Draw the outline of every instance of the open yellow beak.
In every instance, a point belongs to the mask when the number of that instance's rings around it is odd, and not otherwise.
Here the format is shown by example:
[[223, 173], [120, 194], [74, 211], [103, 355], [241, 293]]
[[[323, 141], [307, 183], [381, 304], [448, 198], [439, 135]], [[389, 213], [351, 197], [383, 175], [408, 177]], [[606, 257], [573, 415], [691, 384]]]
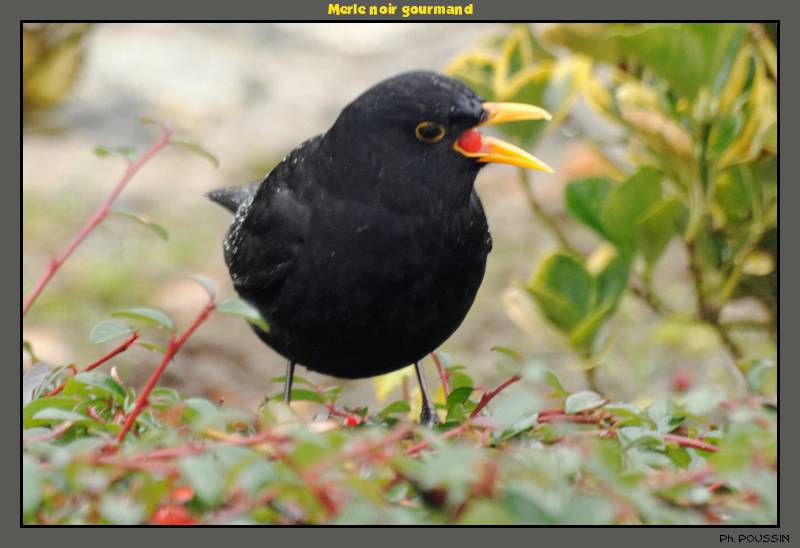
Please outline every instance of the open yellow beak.
[[[526, 151], [514, 145], [493, 137], [480, 136], [480, 149], [472, 151], [465, 149], [461, 138], [455, 142], [453, 148], [460, 153], [467, 157], [474, 158], [483, 163], [491, 162], [508, 164], [526, 168], [530, 168], [550, 173], [554, 172], [551, 167]], [[486, 114], [486, 119], [479, 125], [488, 125], [516, 121], [539, 120], [551, 120], [551, 115], [545, 110], [536, 106], [519, 103], [484, 102], [482, 106]]]

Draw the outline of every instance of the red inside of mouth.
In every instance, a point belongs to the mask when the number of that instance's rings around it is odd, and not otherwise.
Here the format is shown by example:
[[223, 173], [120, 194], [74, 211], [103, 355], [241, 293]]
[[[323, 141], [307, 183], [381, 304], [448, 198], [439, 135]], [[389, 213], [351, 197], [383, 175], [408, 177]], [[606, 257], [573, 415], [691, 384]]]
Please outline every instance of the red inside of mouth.
[[474, 129], [471, 129], [464, 132], [458, 139], [457, 144], [464, 151], [470, 153], [476, 153], [482, 148], [482, 137], [479, 131]]

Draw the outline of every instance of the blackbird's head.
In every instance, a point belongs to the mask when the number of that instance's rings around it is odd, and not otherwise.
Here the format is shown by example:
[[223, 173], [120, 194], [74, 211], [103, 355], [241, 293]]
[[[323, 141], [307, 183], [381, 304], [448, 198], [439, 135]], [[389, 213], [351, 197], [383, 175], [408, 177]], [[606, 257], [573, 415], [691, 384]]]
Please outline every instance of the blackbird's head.
[[414, 71], [401, 74], [383, 81], [366, 91], [344, 109], [329, 133], [339, 148], [345, 148], [350, 152], [344, 156], [358, 160], [358, 165], [372, 172], [362, 174], [368, 177], [379, 173], [390, 179], [404, 174], [403, 180], [417, 180], [424, 184], [445, 185], [455, 180], [467, 180], [470, 188], [479, 169], [488, 163], [502, 163], [551, 172], [550, 167], [522, 149], [493, 137], [482, 135], [478, 128], [485, 125], [515, 121], [549, 119], [550, 115], [539, 107], [517, 103], [498, 103], [486, 102], [467, 86], [458, 81], [434, 72]]

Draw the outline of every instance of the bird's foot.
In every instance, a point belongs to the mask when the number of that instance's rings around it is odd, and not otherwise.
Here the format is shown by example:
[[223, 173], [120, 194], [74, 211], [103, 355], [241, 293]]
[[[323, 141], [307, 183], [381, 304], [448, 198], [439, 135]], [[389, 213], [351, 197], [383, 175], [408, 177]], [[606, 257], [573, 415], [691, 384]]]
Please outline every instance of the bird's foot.
[[432, 428], [440, 423], [436, 412], [434, 408], [427, 406], [423, 405], [420, 417], [420, 424]]

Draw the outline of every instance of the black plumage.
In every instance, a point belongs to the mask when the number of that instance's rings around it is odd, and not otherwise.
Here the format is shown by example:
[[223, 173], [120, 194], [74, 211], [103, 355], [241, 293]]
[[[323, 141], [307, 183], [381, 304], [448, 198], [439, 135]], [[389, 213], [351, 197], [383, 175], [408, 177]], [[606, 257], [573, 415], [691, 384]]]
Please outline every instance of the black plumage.
[[416, 363], [439, 346], [458, 328], [473, 302], [484, 275], [491, 239], [481, 202], [473, 187], [477, 173], [487, 160], [491, 146], [469, 155], [457, 145], [465, 133], [499, 115], [469, 88], [453, 79], [431, 72], [409, 72], [381, 82], [349, 104], [326, 133], [305, 141], [286, 156], [261, 183], [210, 192], [210, 197], [236, 214], [224, 241], [224, 254], [236, 293], [259, 310], [271, 327], [267, 333], [254, 326], [259, 338], [290, 361], [289, 377], [296, 362], [314, 371], [344, 378], [371, 377]]

